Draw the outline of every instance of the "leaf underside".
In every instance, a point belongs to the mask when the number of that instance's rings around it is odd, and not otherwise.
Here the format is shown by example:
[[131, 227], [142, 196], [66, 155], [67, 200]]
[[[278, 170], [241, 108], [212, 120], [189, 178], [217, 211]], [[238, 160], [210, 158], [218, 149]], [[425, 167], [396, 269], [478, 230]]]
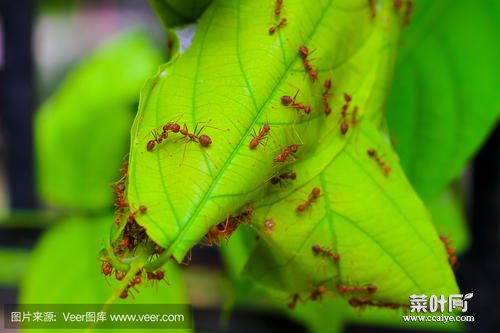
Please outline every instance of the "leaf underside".
[[[377, 131], [392, 70], [403, 13], [394, 12], [391, 1], [382, 1], [373, 19], [367, 1], [355, 1], [319, 1], [313, 5], [300, 1], [286, 1], [278, 19], [273, 13], [275, 2], [253, 1], [216, 1], [207, 10], [201, 20], [191, 47], [183, 54], [162, 67], [143, 89], [138, 113], [132, 129], [127, 199], [133, 212], [142, 204], [148, 207], [147, 213], [136, 215], [137, 222], [146, 228], [148, 235], [179, 263], [191, 247], [197, 244], [211, 227], [251, 205], [255, 208], [251, 225], [261, 237], [244, 271], [266, 284], [290, 292], [311, 292], [319, 283], [326, 284], [331, 296], [337, 283], [358, 284], [377, 283], [379, 290], [372, 300], [406, 304], [408, 293], [456, 291], [456, 285], [443, 247], [440, 243], [427, 211], [407, 181], [390, 146], [385, 142], [386, 134]], [[193, 132], [211, 136], [212, 145], [204, 147], [178, 133], [172, 133], [150, 152], [145, 147], [154, 137], [154, 129], [173, 121]], [[310, 248], [316, 244], [339, 253], [342, 259], [336, 264], [323, 256], [315, 256]], [[293, 96], [297, 93], [296, 102], [311, 106], [312, 113], [305, 114], [281, 103], [281, 96]], [[310, 50], [308, 61], [319, 74], [315, 82], [306, 71], [298, 49], [303, 43]], [[351, 125], [345, 136], [341, 132], [341, 109], [345, 102], [344, 92], [352, 97], [345, 120]], [[254, 150], [248, 144], [265, 124], [270, 124], [270, 132]], [[313, 187], [318, 187], [321, 193], [304, 212], [298, 213], [295, 207], [308, 199]], [[298, 178], [278, 185], [270, 184], [271, 177], [295, 171]], [[297, 152], [288, 156], [285, 162], [275, 162], [276, 157], [292, 144], [299, 146]], [[325, 98], [333, 111], [328, 117], [324, 111], [324, 81], [331, 79], [331, 90]], [[279, 23], [284, 16], [288, 22], [272, 35], [267, 30]], [[263, 221], [272, 218], [275, 223], [273, 230], [264, 230]], [[366, 151], [371, 148], [377, 151], [378, 161]], [[359, 109], [354, 123], [352, 114], [355, 105]]]

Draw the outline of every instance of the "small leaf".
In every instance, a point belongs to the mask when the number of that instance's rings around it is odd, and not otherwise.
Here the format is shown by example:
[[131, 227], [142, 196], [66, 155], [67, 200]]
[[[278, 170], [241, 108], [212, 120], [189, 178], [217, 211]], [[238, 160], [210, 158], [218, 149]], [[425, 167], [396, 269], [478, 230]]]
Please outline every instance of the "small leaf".
[[161, 61], [159, 54], [146, 35], [139, 33], [129, 33], [102, 46], [75, 68], [66, 78], [59, 89], [38, 111], [35, 121], [35, 134], [38, 180], [38, 189], [44, 202], [54, 205], [80, 209], [102, 209], [108, 207], [113, 198], [109, 184], [119, 176], [118, 170], [126, 153], [127, 131], [132, 120], [132, 111], [137, 99], [137, 93], [146, 75], [152, 71]]

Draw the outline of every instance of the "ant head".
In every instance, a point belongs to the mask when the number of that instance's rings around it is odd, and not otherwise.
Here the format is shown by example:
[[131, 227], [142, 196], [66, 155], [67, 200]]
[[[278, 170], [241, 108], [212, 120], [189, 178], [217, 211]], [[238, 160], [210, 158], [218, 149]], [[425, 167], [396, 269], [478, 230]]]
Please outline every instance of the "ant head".
[[281, 103], [285, 106], [287, 106], [291, 104], [293, 100], [290, 96], [289, 96], [286, 95], [281, 97]]
[[299, 54], [302, 59], [308, 58], [307, 57], [309, 53], [309, 52], [308, 48], [304, 45], [303, 44], [299, 46]]
[[117, 270], [115, 274], [115, 276], [118, 281], [122, 281], [125, 276], [126, 275], [122, 272]]

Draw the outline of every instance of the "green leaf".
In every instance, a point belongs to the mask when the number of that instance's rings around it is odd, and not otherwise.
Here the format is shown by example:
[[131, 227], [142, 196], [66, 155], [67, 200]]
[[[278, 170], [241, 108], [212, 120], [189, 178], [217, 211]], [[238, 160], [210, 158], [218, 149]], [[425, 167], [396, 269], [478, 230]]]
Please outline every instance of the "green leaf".
[[20, 278], [23, 274], [25, 270], [28, 257], [28, 252], [24, 249], [18, 249], [0, 248], [0, 261], [4, 269], [0, 270], [0, 285], [5, 286], [5, 285], [16, 286]]
[[[180, 262], [186, 252], [202, 238], [210, 227], [243, 209], [247, 204], [265, 195], [269, 189], [269, 179], [287, 168], [295, 160], [306, 160], [315, 156], [310, 172], [300, 176], [306, 179], [314, 176], [344, 147], [347, 136], [340, 134], [340, 116], [338, 110], [327, 119], [322, 106], [323, 81], [331, 78], [333, 98], [329, 101], [333, 110], [342, 108], [344, 91], [350, 93], [360, 109], [359, 119], [379, 113], [384, 99], [383, 92], [387, 84], [399, 29], [390, 2], [384, 2], [380, 12], [385, 19], [372, 21], [366, 1], [323, 1], [314, 6], [301, 2], [289, 2], [283, 10], [289, 23], [272, 36], [267, 30], [279, 22], [270, 6], [257, 1], [217, 2], [212, 4], [202, 18], [191, 47], [176, 60], [162, 67], [159, 73], [147, 83], [142, 92], [139, 110], [132, 131], [127, 199], [132, 211], [143, 204], [148, 206], [148, 213], [135, 217], [156, 243], [166, 248], [165, 258], [171, 254]], [[214, 142], [208, 148], [194, 142], [179, 141], [181, 133], [173, 133], [151, 152], [146, 150], [147, 142], [153, 139], [153, 130], [169, 122], [186, 125], [190, 132], [205, 125], [200, 134], [209, 135]], [[305, 72], [298, 49], [301, 44], [309, 45], [311, 65], [319, 70], [319, 81], [314, 83]], [[285, 95], [293, 96], [299, 90], [296, 100], [312, 107], [311, 115], [299, 115], [294, 109], [281, 105], [280, 98]], [[254, 131], [259, 131], [265, 123], [271, 124], [268, 139], [255, 149], [248, 148]], [[300, 144], [299, 152], [286, 163], [278, 163], [273, 160], [290, 144]]]
[[68, 74], [58, 91], [41, 107], [35, 118], [35, 137], [38, 179], [38, 190], [43, 201], [52, 205], [81, 209], [105, 209], [112, 200], [112, 192], [108, 184], [120, 177], [118, 170], [126, 153], [127, 133], [132, 120], [134, 107], [137, 102], [138, 92], [145, 77], [159, 65], [161, 58], [146, 34], [134, 32], [123, 36], [106, 44], [98, 49]]
[[192, 22], [198, 19], [210, 4], [212, 0], [148, 0], [151, 6], [161, 21], [165, 29]]
[[437, 229], [440, 234], [446, 236], [451, 241], [451, 245], [460, 253], [465, 251], [469, 247], [470, 241], [469, 230], [466, 219], [464, 209], [464, 202], [456, 192], [457, 191], [451, 188], [427, 202], [427, 206], [430, 211]]
[[[113, 290], [110, 284], [114, 282], [110, 277], [106, 283], [106, 278], [101, 274], [100, 263], [95, 257], [100, 248], [101, 238], [109, 228], [109, 220], [114, 218], [107, 215], [96, 219], [73, 218], [63, 221], [46, 233], [41, 239], [33, 251], [24, 277], [21, 283], [19, 304], [104, 304]], [[139, 285], [138, 289], [141, 294], [136, 294], [136, 300], [129, 298], [123, 300], [119, 299], [117, 303], [126, 304], [188, 304], [185, 288], [180, 270], [174, 265], [168, 264], [165, 269], [168, 279], [172, 286], [159, 285], [158, 287]], [[173, 330], [169, 329], [160, 331], [171, 332], [190, 332], [190, 330]], [[33, 332], [44, 332], [39, 329], [33, 329]]]
[[[272, 232], [267, 232], [261, 223], [261, 240], [250, 259], [246, 272], [261, 283], [278, 289], [306, 294], [311, 293], [319, 284], [326, 284], [331, 296], [338, 296], [337, 288], [338, 284], [364, 286], [374, 283], [379, 289], [371, 296], [371, 300], [408, 306], [408, 296], [412, 294], [450, 294], [456, 292], [457, 288], [452, 271], [447, 263], [448, 257], [432, 223], [430, 215], [407, 181], [390, 148], [371, 124], [366, 122], [359, 125], [359, 136], [354, 136], [342, 152], [331, 160], [328, 166], [316, 177], [285, 193], [280, 191], [276, 200], [265, 199], [256, 204], [256, 221], [273, 220], [275, 224]], [[305, 212], [300, 213], [294, 209], [307, 198], [313, 186], [320, 188], [322, 193]], [[378, 147], [377, 151], [392, 168], [388, 177], [379, 166], [367, 153], [369, 147]], [[312, 247], [317, 244], [333, 253], [341, 254], [338, 263], [326, 255], [314, 254]], [[305, 173], [310, 166], [306, 161], [295, 164], [297, 174]], [[273, 260], [260, 260], [271, 255]], [[349, 299], [353, 294], [347, 293]]]
[[500, 47], [496, 40], [500, 32], [498, 23], [500, 10], [496, 1], [454, 0], [438, 1], [423, 0], [415, 2], [416, 12], [413, 25], [409, 29], [403, 41], [400, 57], [397, 64], [393, 86], [388, 105], [388, 122], [402, 165], [415, 188], [425, 202], [440, 194], [453, 179], [458, 177], [469, 160], [484, 140], [500, 116], [500, 104], [497, 91], [498, 77], [495, 70], [500, 54]]
[[[324, 1], [314, 6], [301, 2], [288, 2], [283, 12], [288, 22], [271, 35], [268, 30], [280, 22], [270, 7], [254, 1], [225, 2], [217, 1], [208, 9], [201, 21], [191, 47], [184, 54], [162, 67], [143, 89], [138, 113], [132, 129], [127, 198], [132, 213], [141, 205], [149, 207], [145, 214], [135, 214], [136, 221], [145, 228], [152, 240], [165, 249], [161, 260], [168, 260], [172, 255], [179, 263], [189, 249], [200, 241], [211, 227], [234, 217], [253, 204], [261, 239], [247, 266], [247, 273], [269, 286], [307, 296], [320, 284], [327, 285], [329, 296], [337, 296], [337, 284], [376, 284], [378, 291], [370, 301], [408, 306], [408, 295], [415, 293], [454, 293], [457, 289], [444, 248], [438, 237], [428, 212], [405, 178], [392, 151], [375, 128], [379, 123], [393, 66], [401, 18], [394, 10], [392, 1], [382, 2], [374, 20], [366, 1]], [[312, 107], [311, 115], [281, 104], [282, 95], [293, 96], [298, 90], [297, 101]], [[299, 48], [303, 43], [310, 47], [307, 59], [320, 73], [316, 83], [305, 70]], [[315, 243], [340, 253], [343, 259], [337, 264], [322, 255], [313, 256], [312, 247]], [[271, 177], [294, 170], [298, 178], [287, 188], [270, 184]], [[315, 186], [321, 188], [321, 196], [303, 213], [296, 213], [297, 204], [306, 200]], [[344, 92], [352, 97], [350, 113], [343, 118], [352, 127], [344, 136], [341, 132], [342, 107], [347, 99]], [[260, 145], [251, 150], [252, 132], [258, 133], [269, 123], [269, 132]], [[324, 84], [327, 79], [332, 79], [332, 87], [327, 100], [333, 111], [328, 117], [324, 111]], [[277, 225], [272, 232], [262, 229], [262, 221], [272, 217]], [[200, 135], [210, 135], [213, 143], [204, 146], [198, 143]], [[282, 152], [295, 145], [298, 151], [285, 157]], [[369, 148], [377, 149], [379, 161], [367, 154]], [[186, 132], [173, 131], [173, 123], [179, 124]], [[355, 106], [360, 111], [354, 123], [352, 113]]]

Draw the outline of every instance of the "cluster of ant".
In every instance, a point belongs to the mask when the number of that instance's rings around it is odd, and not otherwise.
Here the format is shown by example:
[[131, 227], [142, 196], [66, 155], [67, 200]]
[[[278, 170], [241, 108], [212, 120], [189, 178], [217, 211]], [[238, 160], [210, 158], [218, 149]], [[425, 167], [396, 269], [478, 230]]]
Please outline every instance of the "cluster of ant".
[[[338, 292], [343, 295], [347, 295], [349, 300], [350, 304], [372, 304], [376, 306], [379, 304], [366, 298], [374, 294], [378, 289], [375, 284], [369, 284], [364, 286], [356, 285], [352, 285], [338, 284], [337, 287]], [[289, 309], [294, 309], [300, 300], [303, 304], [308, 300], [314, 301], [322, 298], [323, 295], [328, 291], [326, 285], [322, 284], [312, 290], [307, 299], [302, 299], [299, 293], [294, 293], [291, 300], [288, 304]]]
[[[163, 280], [168, 284], [170, 283], [166, 280], [166, 276], [164, 271], [159, 269], [154, 272], [149, 272], [142, 269], [137, 271], [135, 276], [128, 285], [124, 288], [120, 294], [120, 298], [124, 299], [128, 297], [129, 293], [133, 298], [133, 294], [129, 291], [132, 289], [138, 293], [140, 291], [135, 287], [141, 284], [143, 280], [147, 280], [150, 284], [154, 285]], [[110, 276], [114, 274], [117, 281], [122, 281], [125, 277], [126, 273], [119, 270], [115, 270], [110, 261], [104, 260], [101, 266], [101, 270], [102, 274], [106, 276]]]
[[273, 35], [275, 32], [283, 27], [287, 24], [287, 18], [281, 18], [281, 13], [283, 2], [283, 0], [276, 0], [276, 6], [274, 10], [274, 13], [275, 17], [280, 21], [275, 25], [271, 27], [270, 27], [268, 31], [269, 35]]
[[[121, 232], [120, 236], [112, 245], [113, 251], [113, 255], [122, 258], [129, 254], [133, 254], [139, 246], [152, 249], [151, 259], [161, 254], [164, 250], [150, 239], [147, 234], [145, 229], [137, 223], [136, 218], [137, 214], [145, 214], [148, 208], [144, 205], [140, 205], [136, 210], [130, 212], [130, 205], [125, 199], [125, 194], [126, 184], [128, 177], [128, 161], [125, 161], [120, 171], [122, 176], [119, 181], [115, 183], [115, 187], [114, 191], [117, 196], [115, 203], [115, 223], [118, 227], [126, 216], [126, 221]], [[154, 272], [148, 272], [143, 269], [139, 270], [134, 278], [120, 294], [120, 298], [126, 298], [131, 288], [138, 292], [136, 286], [142, 283], [144, 272], [144, 278], [154, 283], [165, 279], [165, 273], [161, 269]], [[107, 258], [102, 259], [101, 271], [104, 276], [111, 276], [115, 271], [115, 277], [118, 281], [122, 281], [125, 277], [125, 273], [113, 267], [111, 260]]]
[[458, 261], [457, 257], [456, 256], [456, 250], [455, 248], [451, 246], [451, 240], [447, 238], [447, 237], [443, 235], [439, 235], [440, 240], [441, 240], [445, 247], [446, 251], [448, 255], [449, 262], [452, 268], [453, 268], [457, 265]]
[[288, 304], [288, 308], [293, 309], [295, 308], [299, 300], [303, 303], [305, 303], [309, 298], [309, 300], [314, 301], [318, 299], [321, 299], [323, 294], [327, 291], [327, 287], [323, 284], [321, 284], [310, 293], [307, 299], [303, 299], [300, 295], [299, 293], [294, 293], [291, 300]]
[[386, 161], [382, 159], [374, 148], [369, 148], [367, 151], [368, 156], [377, 162], [377, 163], [383, 171], [386, 176], [387, 176], [390, 174], [391, 170], [391, 168]]
[[230, 216], [223, 221], [212, 227], [210, 229], [203, 239], [201, 244], [208, 246], [217, 245], [215, 246], [220, 246], [222, 238], [228, 241], [233, 232], [239, 227], [239, 225], [249, 220], [253, 212], [253, 206], [250, 204], [248, 204], [246, 209], [240, 214], [236, 216]]
[[205, 126], [203, 126], [198, 129], [198, 125], [196, 125], [194, 131], [190, 132], [186, 124], [181, 127], [178, 123], [172, 122], [168, 122], [159, 129], [156, 128], [151, 131], [153, 135], [153, 139], [148, 141], [146, 145], [147, 151], [153, 151], [156, 145], [161, 144], [164, 140], [168, 138], [169, 132], [174, 133], [178, 133], [183, 136], [177, 140], [184, 140], [188, 143], [189, 142], [194, 142], [199, 143], [202, 147], [206, 147], [211, 146], [212, 140], [208, 135], [201, 133]]

